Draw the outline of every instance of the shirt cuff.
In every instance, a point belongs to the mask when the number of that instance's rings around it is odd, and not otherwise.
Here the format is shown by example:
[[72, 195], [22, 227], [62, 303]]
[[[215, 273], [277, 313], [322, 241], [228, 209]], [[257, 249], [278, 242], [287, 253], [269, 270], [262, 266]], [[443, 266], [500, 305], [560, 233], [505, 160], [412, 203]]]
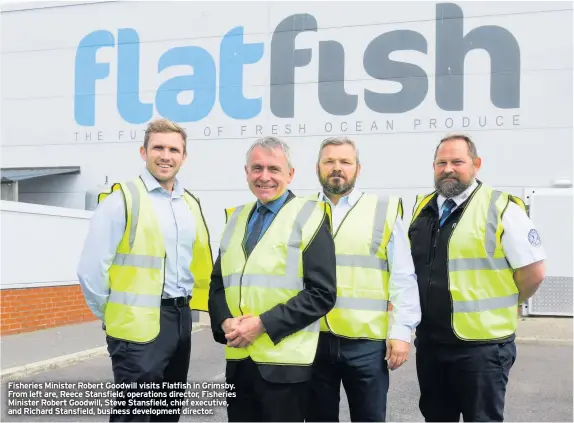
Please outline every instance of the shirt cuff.
[[105, 301], [102, 305], [102, 303], [90, 300], [86, 300], [86, 303], [96, 318], [97, 318], [103, 322], [104, 322], [105, 318], [105, 311], [107, 303]]
[[233, 317], [231, 314], [227, 314], [229, 315], [226, 315], [222, 318], [219, 319], [219, 327], [220, 327], [222, 331], [224, 331], [223, 326], [224, 321], [230, 318], [234, 318]]
[[412, 338], [412, 330], [409, 326], [403, 325], [398, 325], [394, 324], [391, 328], [387, 337], [389, 339], [395, 339], [410, 343]]

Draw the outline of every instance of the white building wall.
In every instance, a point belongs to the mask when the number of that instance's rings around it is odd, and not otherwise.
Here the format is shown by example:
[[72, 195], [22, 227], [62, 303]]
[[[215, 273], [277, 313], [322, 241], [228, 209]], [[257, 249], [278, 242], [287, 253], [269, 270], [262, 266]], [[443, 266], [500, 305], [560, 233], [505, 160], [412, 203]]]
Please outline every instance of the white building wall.
[[[478, 178], [489, 184], [519, 196], [551, 188], [557, 180], [573, 180], [572, 102], [573, 78], [572, 4], [567, 2], [459, 2], [464, 36], [492, 25], [510, 33], [519, 47], [519, 68], [509, 74], [520, 77], [519, 103], [508, 109], [494, 103], [491, 90], [494, 79], [491, 66], [501, 60], [475, 44], [464, 58], [464, 76], [452, 67], [438, 72], [440, 47], [448, 49], [436, 36], [442, 28], [457, 21], [434, 2], [349, 2], [259, 2], [248, 8], [239, 3], [199, 2], [153, 2], [85, 1], [74, 4], [55, 2], [20, 2], [4, 7], [0, 16], [1, 44], [2, 124], [0, 128], [0, 163], [2, 167], [44, 167], [79, 166], [82, 173], [41, 178], [19, 182], [19, 203], [2, 201], [2, 288], [55, 285], [77, 283], [75, 270], [91, 214], [84, 211], [87, 191], [136, 175], [144, 166], [139, 154], [146, 122], [130, 123], [118, 111], [118, 100], [131, 91], [118, 82], [119, 69], [131, 61], [120, 53], [127, 45], [118, 46], [120, 31], [134, 30], [139, 38], [139, 61], [127, 80], [139, 80], [137, 100], [159, 117], [157, 94], [163, 84], [175, 77], [191, 77], [192, 67], [182, 64], [158, 71], [163, 56], [172, 48], [200, 47], [213, 59], [215, 80], [213, 107], [201, 121], [183, 118], [180, 122], [189, 131], [188, 159], [180, 174], [183, 184], [200, 198], [216, 254], [224, 222], [224, 209], [253, 199], [244, 178], [245, 152], [254, 138], [274, 134], [289, 142], [296, 171], [291, 188], [300, 196], [319, 190], [315, 169], [318, 146], [326, 136], [348, 135], [357, 141], [363, 168], [357, 184], [359, 189], [403, 196], [406, 222], [410, 220], [415, 194], [432, 190], [432, 159], [436, 144], [447, 132], [464, 131], [474, 138], [484, 162]], [[291, 31], [301, 28], [311, 16], [317, 23], [317, 30], [298, 33], [293, 44], [298, 54], [309, 54], [309, 63], [294, 69], [294, 117], [276, 117], [271, 104], [272, 39], [281, 20], [296, 14], [308, 14], [291, 23]], [[262, 59], [242, 67], [242, 96], [261, 99], [261, 111], [254, 117], [242, 120], [229, 117], [222, 106], [222, 70], [230, 65], [220, 58], [224, 35], [237, 26], [243, 28], [243, 44], [263, 43]], [[546, 216], [539, 205], [535, 218], [550, 255], [544, 291], [531, 306], [532, 311], [547, 309], [546, 301], [571, 296], [571, 262], [563, 254], [572, 244], [572, 233], [565, 241], [557, 239], [563, 228], [571, 228], [571, 212]], [[94, 31], [108, 31], [113, 45], [98, 47], [94, 63], [107, 67], [108, 75], [94, 83], [95, 124], [86, 126], [76, 118], [76, 60], [82, 39]], [[341, 116], [326, 112], [318, 93], [323, 85], [331, 92], [339, 90], [336, 83], [318, 80], [328, 42], [336, 42], [344, 52], [344, 92], [358, 97], [356, 111]], [[392, 94], [425, 79], [428, 91], [419, 104], [404, 112], [378, 113], [368, 108], [365, 91]], [[415, 36], [418, 45], [390, 52], [389, 61], [412, 64], [411, 68], [391, 68], [388, 61], [375, 70], [396, 80], [376, 79], [364, 66], [367, 48], [377, 37], [395, 33], [394, 43]], [[463, 110], [442, 110], [436, 86], [463, 77]], [[202, 82], [196, 90], [181, 91], [176, 98], [180, 104], [193, 104], [209, 90], [209, 82]], [[286, 53], [281, 67], [290, 68], [294, 62]], [[324, 68], [335, 69], [341, 63], [335, 59]], [[560, 305], [571, 316], [572, 302]], [[508, 84], [497, 91], [507, 94], [513, 89]]]
[[[2, 92], [1, 167], [81, 166], [81, 174], [37, 179], [20, 183], [20, 201], [84, 209], [86, 192], [101, 184], [131, 178], [143, 169], [139, 153], [145, 123], [129, 124], [118, 111], [118, 84], [118, 68], [127, 64], [118, 44], [120, 30], [135, 29], [139, 38], [139, 63], [129, 80], [139, 79], [139, 103], [152, 105], [153, 117], [161, 116], [156, 104], [158, 88], [169, 79], [192, 75], [191, 66], [174, 66], [158, 71], [162, 56], [173, 47], [202, 47], [213, 58], [217, 88], [214, 104], [208, 115], [201, 121], [181, 122], [189, 131], [189, 157], [180, 174], [183, 184], [200, 198], [214, 242], [218, 242], [224, 222], [223, 209], [253, 199], [244, 178], [245, 151], [253, 140], [263, 135], [278, 135], [290, 144], [296, 171], [292, 186], [296, 194], [306, 194], [319, 189], [315, 168], [318, 146], [325, 137], [345, 134], [358, 141], [363, 167], [358, 189], [403, 195], [408, 220], [416, 194], [432, 190], [432, 158], [437, 141], [448, 132], [463, 131], [474, 137], [484, 164], [478, 177], [487, 183], [517, 195], [534, 188], [550, 188], [557, 179], [572, 179], [573, 160], [572, 123], [572, 4], [564, 2], [460, 2], [464, 35], [483, 26], [497, 26], [513, 35], [519, 47], [520, 104], [512, 108], [496, 107], [491, 98], [493, 58], [486, 49], [473, 49], [464, 57], [463, 111], [444, 111], [437, 103], [436, 83], [457, 76], [454, 70], [437, 74], [438, 29], [452, 21], [452, 16], [437, 15], [437, 2], [355, 2], [351, 8], [344, 2], [260, 2], [249, 8], [240, 3], [226, 3], [224, 12], [218, 2], [111, 2], [55, 7], [38, 3], [39, 9], [4, 11], [1, 15]], [[399, 50], [391, 52], [388, 59], [417, 66], [427, 75], [428, 91], [420, 105], [402, 113], [376, 113], [366, 105], [365, 90], [393, 94], [420, 77], [408, 70], [392, 74], [398, 81], [378, 80], [366, 71], [364, 60], [368, 45], [379, 36], [395, 31], [409, 31], [421, 40], [421, 51]], [[294, 14], [308, 14], [316, 19], [318, 30], [298, 33], [293, 48], [308, 51], [310, 63], [295, 69], [294, 118], [279, 118], [272, 112], [270, 78], [273, 33], [281, 21]], [[243, 65], [242, 92], [246, 98], [261, 98], [261, 112], [245, 121], [228, 117], [221, 106], [222, 76], [221, 47], [224, 35], [237, 26], [244, 28], [243, 44], [263, 43], [263, 54], [259, 62]], [[114, 45], [97, 49], [95, 61], [108, 69], [108, 76], [95, 82], [95, 125], [84, 126], [75, 119], [77, 73], [75, 63], [81, 41], [93, 31], [109, 31]], [[344, 90], [350, 95], [357, 95], [357, 109], [349, 115], [337, 116], [326, 112], [318, 97], [320, 60], [328, 41], [338, 42], [344, 50]], [[177, 96], [179, 104], [191, 103], [203, 93], [187, 89]], [[291, 29], [300, 28], [304, 20], [298, 20]], [[284, 67], [292, 66], [287, 54]]]
[[0, 201], [1, 239], [1, 250], [2, 260], [0, 285], [1, 289], [69, 285], [78, 283], [76, 269], [88, 228], [91, 212], [7, 201]]
[[[15, 202], [11, 201], [0, 201], [1, 243], [1, 268], [0, 289], [19, 288], [35, 288], [47, 286], [73, 285], [78, 284], [77, 267], [89, 227], [89, 222], [92, 212], [65, 208]], [[215, 255], [220, 244], [216, 241], [211, 243]]]

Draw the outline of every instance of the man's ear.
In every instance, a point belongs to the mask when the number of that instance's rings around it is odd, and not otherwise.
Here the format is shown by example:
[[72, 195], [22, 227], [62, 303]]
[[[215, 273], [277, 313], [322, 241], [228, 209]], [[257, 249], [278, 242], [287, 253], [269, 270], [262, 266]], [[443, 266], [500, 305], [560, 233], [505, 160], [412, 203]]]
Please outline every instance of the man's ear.
[[477, 171], [480, 169], [482, 162], [481, 158], [480, 157], [476, 157], [473, 161], [473, 163]]
[[140, 148], [140, 152], [141, 158], [145, 161], [147, 161], [147, 155], [145, 147], [142, 145]]
[[291, 168], [290, 170], [289, 168], [288, 179], [288, 183], [292, 183], [291, 182], [294, 176], [295, 170], [295, 168]]

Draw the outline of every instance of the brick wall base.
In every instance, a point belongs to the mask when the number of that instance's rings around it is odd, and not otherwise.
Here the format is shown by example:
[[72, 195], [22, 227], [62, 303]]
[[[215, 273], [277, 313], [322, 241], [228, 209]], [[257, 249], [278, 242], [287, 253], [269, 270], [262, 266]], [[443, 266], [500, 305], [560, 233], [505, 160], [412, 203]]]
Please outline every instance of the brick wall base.
[[[83, 294], [79, 285], [66, 286], [33, 288], [7, 289], [0, 290], [0, 335], [7, 335], [34, 331], [54, 327], [97, 320], [87, 306]], [[389, 311], [392, 311], [392, 304], [389, 303]], [[520, 306], [517, 311], [520, 313]]]
[[0, 335], [6, 335], [27, 332], [71, 324], [96, 320], [96, 318], [89, 309], [86, 304], [80, 285], [71, 285], [69, 286], [43, 287], [37, 288], [5, 289], [0, 290]]

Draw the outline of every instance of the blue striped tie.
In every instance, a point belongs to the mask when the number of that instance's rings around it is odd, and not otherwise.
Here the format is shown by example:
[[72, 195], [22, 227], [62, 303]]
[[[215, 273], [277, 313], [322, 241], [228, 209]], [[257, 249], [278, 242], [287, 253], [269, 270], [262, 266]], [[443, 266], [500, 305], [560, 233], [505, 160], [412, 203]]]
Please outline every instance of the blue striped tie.
[[448, 217], [451, 213], [456, 204], [453, 199], [447, 199], [443, 205], [443, 212], [440, 221], [441, 228]]

